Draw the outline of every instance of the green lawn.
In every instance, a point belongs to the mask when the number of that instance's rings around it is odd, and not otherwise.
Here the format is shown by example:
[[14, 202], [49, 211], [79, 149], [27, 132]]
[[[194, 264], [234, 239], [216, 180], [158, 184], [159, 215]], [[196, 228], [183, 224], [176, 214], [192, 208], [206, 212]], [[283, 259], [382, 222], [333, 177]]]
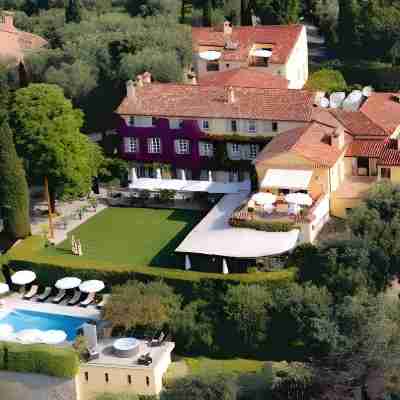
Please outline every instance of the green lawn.
[[55, 247], [50, 247], [42, 250], [42, 255], [62, 255], [65, 262], [69, 258], [76, 261], [76, 256], [71, 255], [71, 235], [80, 240], [83, 248], [83, 256], [79, 257], [81, 262], [90, 261], [103, 261], [118, 264], [125, 264], [145, 266], [164, 266], [175, 267], [179, 265], [178, 258], [174, 253], [175, 249], [190, 231], [201, 219], [201, 214], [195, 211], [181, 210], [163, 210], [132, 208], [108, 208], [90, 219], [71, 232], [68, 239]]

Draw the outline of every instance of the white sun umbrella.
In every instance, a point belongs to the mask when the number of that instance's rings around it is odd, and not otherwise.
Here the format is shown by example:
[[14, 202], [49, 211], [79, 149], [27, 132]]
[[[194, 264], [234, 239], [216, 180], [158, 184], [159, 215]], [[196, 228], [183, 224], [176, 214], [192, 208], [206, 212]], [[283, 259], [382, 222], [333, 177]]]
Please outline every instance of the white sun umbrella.
[[199, 53], [200, 58], [204, 59], [208, 61], [213, 61], [218, 60], [221, 56], [221, 52], [210, 50], [208, 51], [204, 51]]
[[56, 283], [55, 285], [57, 289], [64, 290], [73, 289], [77, 287], [81, 284], [81, 279], [74, 277], [64, 277], [66, 278], [59, 279]]
[[13, 326], [12, 326], [8, 324], [0, 324], [0, 340], [4, 340], [8, 338], [13, 334], [14, 330]]
[[252, 200], [259, 204], [273, 204], [276, 200], [277, 196], [271, 193], [260, 192], [258, 193], [257, 193], [252, 196]]
[[105, 285], [103, 281], [99, 280], [89, 280], [81, 283], [79, 287], [80, 291], [86, 293], [95, 293], [99, 292], [104, 289]]
[[8, 284], [4, 283], [0, 283], [0, 295], [2, 295], [8, 293], [10, 289]]
[[211, 182], [213, 181], [212, 171], [210, 169], [208, 172], [208, 181]]
[[162, 178], [161, 170], [162, 169], [158, 168], [156, 170], [156, 179], [161, 180]]
[[307, 194], [303, 193], [291, 193], [285, 196], [285, 200], [289, 203], [294, 203], [300, 205], [302, 205], [311, 206], [313, 202], [312, 198]]
[[17, 331], [16, 338], [17, 340], [25, 344], [29, 344], [38, 343], [42, 342], [43, 338], [43, 331], [36, 329], [26, 329], [18, 332]]
[[229, 271], [226, 259], [224, 258], [223, 257], [222, 264], [222, 273], [224, 274], [228, 274], [229, 272]]
[[61, 330], [47, 330], [49, 331], [44, 331], [42, 334], [42, 342], [46, 344], [53, 345], [59, 344], [65, 342], [67, 338], [67, 333]]
[[13, 284], [20, 285], [25, 285], [33, 282], [36, 278], [36, 274], [32, 271], [26, 270], [21, 270], [23, 271], [18, 271], [12, 275], [11, 280]]
[[263, 58], [267, 58], [271, 57], [272, 53], [272, 51], [264, 49], [257, 49], [252, 52], [252, 56]]

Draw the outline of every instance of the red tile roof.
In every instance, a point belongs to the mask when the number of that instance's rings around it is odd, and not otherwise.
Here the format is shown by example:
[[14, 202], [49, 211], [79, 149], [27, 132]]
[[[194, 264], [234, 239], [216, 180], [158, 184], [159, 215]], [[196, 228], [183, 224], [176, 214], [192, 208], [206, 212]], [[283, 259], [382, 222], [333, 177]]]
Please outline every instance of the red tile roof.
[[388, 133], [364, 114], [360, 111], [352, 112], [341, 110], [330, 110], [333, 116], [335, 116], [353, 136], [371, 136], [384, 137], [388, 136]]
[[237, 87], [233, 89], [235, 100], [233, 104], [228, 102], [227, 88], [197, 85], [169, 84], [162, 84], [152, 83], [136, 87], [136, 93], [134, 97], [126, 97], [115, 112], [121, 115], [140, 115], [160, 117], [201, 118], [218, 118], [257, 119], [275, 121], [293, 121], [306, 122], [311, 120], [314, 96], [312, 92], [302, 90], [245, 88]]
[[340, 157], [343, 151], [329, 144], [328, 136], [330, 136], [334, 133], [335, 129], [313, 122], [302, 127], [297, 128], [281, 133], [272, 140], [257, 156], [256, 163], [262, 163], [277, 155], [288, 152], [293, 153], [313, 162], [318, 166], [325, 167], [332, 167]]
[[274, 75], [270, 72], [246, 68], [238, 68], [219, 72], [207, 73], [199, 78], [199, 84], [211, 86], [222, 86], [227, 87], [231, 86], [238, 87], [271, 88], [288, 88], [288, 80], [283, 77], [278, 75]]
[[345, 157], [366, 157], [379, 158], [385, 146], [385, 140], [354, 140], [349, 146], [346, 152]]
[[381, 154], [377, 164], [383, 166], [400, 166], [400, 151], [395, 149], [387, 148], [385, 148]]
[[192, 40], [194, 49], [196, 52], [199, 46], [221, 47], [222, 55], [222, 59], [226, 61], [247, 61], [251, 47], [256, 43], [273, 45], [272, 52], [269, 62], [275, 64], [285, 64], [298, 39], [301, 32], [304, 27], [301, 25], [283, 25], [273, 26], [259, 26], [255, 27], [249, 26], [241, 26], [243, 27], [234, 26], [231, 38], [232, 42], [239, 42], [238, 48], [234, 50], [224, 49], [225, 41], [223, 30], [216, 28], [200, 27], [202, 28], [192, 28]]
[[390, 93], [374, 92], [361, 107], [360, 111], [388, 134], [391, 135], [400, 124], [400, 103], [394, 100], [395, 93]]

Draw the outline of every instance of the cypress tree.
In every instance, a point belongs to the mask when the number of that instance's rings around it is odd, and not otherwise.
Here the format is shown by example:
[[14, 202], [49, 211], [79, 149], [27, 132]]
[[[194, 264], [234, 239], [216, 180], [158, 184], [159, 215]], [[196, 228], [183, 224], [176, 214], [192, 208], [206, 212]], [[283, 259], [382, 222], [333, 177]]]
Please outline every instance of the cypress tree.
[[13, 135], [6, 118], [3, 114], [0, 119], [0, 205], [3, 209], [4, 231], [11, 239], [18, 239], [26, 237], [30, 234], [29, 199], [29, 192], [24, 169], [21, 160], [18, 158], [13, 140]]
[[340, 49], [344, 56], [356, 55], [354, 52], [358, 50], [360, 45], [360, 25], [359, 27], [361, 7], [358, 0], [339, 0], [339, 16], [337, 33], [338, 31]]
[[72, 23], [70, 22], [76, 23], [80, 23], [82, 20], [82, 6], [80, 0], [69, 0], [66, 10], [65, 16], [66, 18], [66, 23]]

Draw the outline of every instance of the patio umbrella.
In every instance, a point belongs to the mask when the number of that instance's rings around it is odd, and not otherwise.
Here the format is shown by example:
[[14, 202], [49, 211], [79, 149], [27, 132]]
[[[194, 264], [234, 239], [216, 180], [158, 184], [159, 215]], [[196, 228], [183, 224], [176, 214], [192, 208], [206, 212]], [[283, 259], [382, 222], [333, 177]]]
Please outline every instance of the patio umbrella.
[[5, 283], [0, 283], [0, 295], [2, 295], [8, 293], [10, 289], [9, 290], [9, 286]]
[[67, 337], [67, 333], [61, 330], [49, 330], [42, 333], [42, 342], [46, 344], [54, 345], [62, 343], [66, 341]]
[[213, 181], [212, 172], [210, 169], [208, 172], [208, 181], [211, 182]]
[[12, 334], [14, 332], [14, 328], [11, 325], [7, 324], [0, 324], [0, 340], [4, 340], [9, 338]]
[[17, 333], [16, 338], [19, 341], [25, 344], [29, 344], [38, 343], [42, 342], [43, 337], [43, 333], [41, 330], [35, 329], [25, 329]]
[[79, 288], [81, 292], [88, 293], [95, 293], [99, 292], [104, 289], [105, 285], [103, 281], [99, 280], [88, 280], [80, 284]]
[[273, 204], [276, 200], [277, 196], [271, 193], [260, 192], [258, 193], [257, 193], [252, 196], [252, 200], [259, 204]]
[[250, 54], [253, 56], [263, 58], [267, 58], [271, 57], [272, 53], [272, 51], [264, 49], [256, 49]]
[[224, 258], [223, 257], [222, 264], [222, 273], [224, 274], [228, 274], [229, 272], [229, 271], [226, 259]]
[[191, 268], [191, 261], [189, 255], [185, 255], [185, 270], [190, 270]]
[[33, 271], [25, 270], [21, 270], [23, 271], [18, 271], [12, 275], [11, 280], [13, 284], [20, 285], [24, 285], [28, 284], [32, 282], [36, 279], [36, 275]]
[[186, 180], [186, 173], [185, 169], [182, 169], [181, 172], [181, 178], [182, 180]]
[[162, 178], [161, 170], [162, 169], [158, 168], [156, 170], [156, 179], [161, 180]]
[[77, 287], [81, 284], [81, 280], [79, 278], [73, 277], [64, 277], [66, 278], [59, 279], [56, 283], [55, 285], [57, 289], [64, 290], [73, 289]]
[[212, 61], [217, 60], [221, 57], [221, 52], [216, 51], [212, 50], [208, 50], [210, 51], [204, 51], [199, 53], [200, 58], [204, 59], [208, 61]]
[[133, 169], [132, 167], [131, 173], [132, 177], [131, 175], [131, 180], [134, 181], [138, 179], [137, 175], [137, 171], [135, 167]]
[[285, 196], [285, 200], [289, 203], [293, 203], [301, 205], [311, 206], [313, 202], [312, 198], [307, 194], [298, 192], [300, 193], [291, 193]]

